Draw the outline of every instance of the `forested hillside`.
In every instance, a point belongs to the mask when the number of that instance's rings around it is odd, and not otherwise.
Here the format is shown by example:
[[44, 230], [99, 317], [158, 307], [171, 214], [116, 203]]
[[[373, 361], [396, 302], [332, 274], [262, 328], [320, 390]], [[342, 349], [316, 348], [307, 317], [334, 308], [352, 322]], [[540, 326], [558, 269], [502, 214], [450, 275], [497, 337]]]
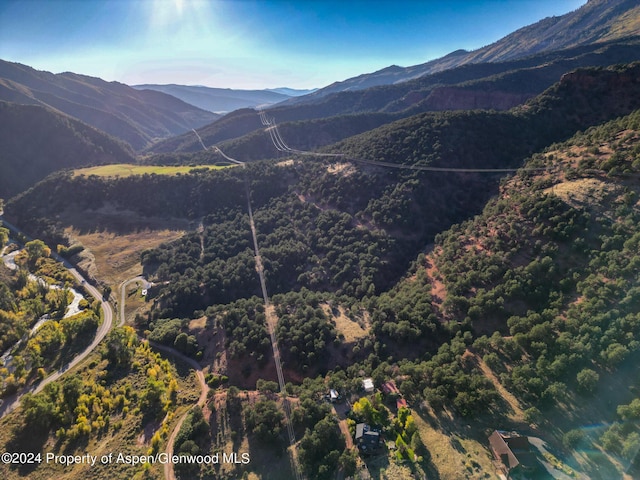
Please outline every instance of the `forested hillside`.
[[[209, 368], [207, 384], [224, 391], [210, 403], [223, 421], [239, 422], [248, 437], [280, 439], [281, 420], [258, 429], [262, 415], [285, 407], [256, 398], [245, 407], [243, 421], [230, 402], [237, 386], [274, 392], [275, 373], [268, 324], [274, 329], [286, 378], [303, 385], [287, 389], [305, 399], [316, 375], [348, 392], [358, 392], [361, 376], [371, 376], [377, 385], [393, 378], [424, 429], [445, 429], [440, 422], [452, 422], [448, 432], [476, 445], [483, 444], [492, 428], [531, 429], [557, 448], [564, 448], [564, 461], [592, 475], [599, 463], [570, 451], [586, 444], [607, 452], [610, 472], [620, 471], [639, 445], [640, 431], [620, 423], [587, 435], [579, 429], [595, 408], [602, 421], [615, 422], [618, 403], [621, 419], [634, 418], [633, 383], [625, 373], [638, 348], [637, 286], [638, 160], [640, 92], [640, 64], [570, 71], [561, 81], [522, 106], [506, 112], [479, 111], [421, 113], [351, 137], [326, 149], [344, 155], [328, 161], [300, 155], [213, 171], [195, 168], [187, 174], [117, 177], [75, 176], [72, 171], [55, 174], [7, 203], [7, 215], [53, 244], [66, 242], [63, 231], [82, 215], [85, 232], [112, 228], [100, 222], [100, 211], [144, 217], [185, 218], [200, 226], [175, 241], [141, 252], [144, 274], [152, 283], [147, 310], [133, 320], [140, 333], [202, 361]], [[387, 405], [392, 397], [375, 396], [354, 407], [350, 421], [375, 422], [401, 446], [427, 452], [411, 465], [429, 472], [446, 467], [409, 423], [392, 420]], [[302, 410], [296, 424], [310, 429], [300, 432], [303, 470], [320, 479], [349, 460], [340, 445], [328, 460], [310, 454], [313, 443], [336, 435], [337, 426], [321, 408], [308, 420]], [[273, 310], [263, 307], [247, 208], [248, 192], [268, 291], [273, 297]], [[463, 172], [454, 169], [522, 168], [509, 179], [498, 172]], [[622, 382], [614, 402], [597, 394]], [[416, 170], [412, 167], [440, 167], [451, 171]], [[322, 463], [324, 475], [312, 473]], [[479, 475], [485, 466], [470, 466]], [[313, 412], [309, 402], [300, 408]]]
[[[503, 183], [499, 196], [489, 202], [481, 214], [438, 235], [432, 248], [419, 255], [404, 280], [382, 295], [367, 295], [362, 303], [354, 303], [350, 295], [323, 297], [303, 289], [299, 295], [275, 296], [279, 316], [278, 333], [288, 367], [324, 365], [337, 337], [335, 327], [320, 307], [323, 302], [365, 307], [371, 315], [370, 335], [354, 349], [345, 376], [355, 382], [363, 370], [379, 382], [394, 377], [402, 395], [414, 405], [423, 405], [415, 415], [443, 419], [449, 411], [472, 420], [477, 427], [467, 431], [455, 430], [457, 437], [481, 441], [490, 427], [529, 429], [561, 452], [565, 471], [581, 471], [593, 478], [609, 478], [630, 467], [638, 446], [638, 430], [629, 421], [637, 418], [637, 383], [632, 368], [640, 345], [640, 319], [637, 312], [638, 264], [639, 174], [640, 115], [638, 111], [581, 133], [564, 143], [551, 145], [525, 162], [527, 168]], [[267, 340], [267, 334], [232, 314], [226, 318], [211, 309], [206, 312], [227, 327], [235, 356], [248, 356]], [[341, 371], [329, 371], [326, 378], [347, 388]], [[586, 430], [595, 419], [611, 426]], [[314, 344], [305, 344], [310, 327]], [[377, 406], [370, 415], [377, 415], [385, 407]]]
[[[429, 111], [481, 109], [507, 110], [539, 94], [559, 80], [564, 73], [583, 66], [606, 66], [616, 63], [627, 63], [640, 60], [639, 40], [632, 38], [622, 41], [592, 45], [542, 54], [515, 61], [466, 65], [401, 83], [369, 88], [365, 90], [347, 91], [316, 99], [312, 98], [301, 104], [277, 106], [268, 109], [267, 114], [278, 122], [283, 134], [293, 148], [312, 149], [327, 145], [398, 119]], [[257, 142], [256, 137], [262, 138], [260, 124], [254, 111], [245, 109], [226, 116], [214, 124], [199, 129], [199, 134], [207, 146], [234, 139], [228, 146], [237, 154], [250, 159], [267, 158], [277, 152], [267, 143]], [[191, 133], [160, 142], [150, 148], [149, 152], [195, 152], [203, 149], [197, 137]]]
[[[0, 449], [3, 453], [0, 474], [8, 480], [135, 479], [375, 480], [539, 478], [622, 480], [640, 477], [640, 195], [640, 7], [635, 0], [587, 0], [577, 11], [540, 21], [473, 52], [458, 50], [442, 58], [408, 68], [391, 66], [267, 108], [242, 108], [219, 117], [160, 91], [141, 89], [73, 73], [54, 74], [0, 60], [0, 104]], [[172, 4], [151, 19], [148, 34], [162, 25], [176, 32], [172, 48], [186, 38], [177, 21], [206, 19], [205, 10]], [[184, 79], [198, 69], [214, 81], [228, 70], [222, 63], [196, 69], [187, 51], [181, 53]], [[157, 84], [200, 102], [221, 90]], [[206, 23], [205, 35], [224, 34], [227, 25]], [[52, 461], [24, 463], [26, 452]], [[265, 102], [282, 95], [251, 91]], [[298, 81], [306, 68], [300, 63], [289, 79]], [[156, 62], [148, 57], [141, 66], [152, 71]]]
[[[345, 359], [346, 376], [355, 382], [363, 371], [379, 382], [393, 377], [402, 393], [413, 405], [423, 405], [417, 415], [443, 419], [448, 411], [474, 421], [475, 428], [455, 435], [483, 442], [490, 427], [531, 429], [562, 452], [564, 466], [601, 479], [627, 468], [638, 446], [638, 431], [624, 422], [635, 417], [634, 384], [627, 373], [640, 343], [635, 293], [639, 289], [637, 272], [638, 174], [639, 115], [636, 109], [630, 115], [580, 133], [565, 143], [529, 147], [541, 150], [524, 164], [527, 168], [502, 184], [499, 196], [488, 203], [483, 213], [436, 236], [432, 250], [413, 244], [415, 263], [396, 286], [374, 279], [380, 260], [388, 262], [380, 271], [389, 272], [395, 250], [406, 252], [409, 231], [415, 232], [416, 220], [430, 215], [417, 209], [420, 202], [405, 202], [406, 210], [384, 223], [374, 210], [390, 204], [401, 177], [395, 177], [393, 190], [379, 183], [381, 172], [348, 164], [328, 165], [324, 174], [304, 175], [306, 167], [297, 166], [301, 181], [290, 196], [255, 212], [270, 290], [274, 293], [304, 287], [331, 292], [320, 298], [303, 288], [300, 296], [275, 297], [279, 315], [278, 332], [287, 371], [326, 372], [330, 383], [340, 376], [326, 362], [340, 357], [331, 347], [341, 342], [330, 319], [320, 307], [323, 301], [348, 307], [355, 320], [367, 309], [372, 322], [368, 336], [357, 342]], [[625, 90], [637, 88], [635, 68], [574, 72], [540, 98], [513, 114], [532, 123], [528, 139], [549, 134], [555, 119], [565, 118], [568, 130], [583, 121], [601, 122], [604, 105], [629, 112], [638, 107], [636, 93], [622, 98], [610, 89], [618, 83]], [[213, 276], [199, 265], [197, 237], [190, 238], [191, 253], [177, 254], [187, 243], [179, 242], [162, 249], [171, 284], [159, 298], [157, 307], [190, 305]], [[233, 327], [232, 319], [220, 318], [210, 309], [206, 313], [229, 327], [227, 334], [237, 356], [249, 358], [254, 348], [242, 338], [260, 345], [267, 340], [265, 331]], [[391, 127], [386, 135], [367, 136], [368, 144], [379, 142], [366, 156], [393, 162], [442, 161], [442, 156], [410, 158], [408, 151], [382, 148], [394, 137]], [[462, 130], [446, 115], [450, 127], [436, 131], [443, 147], [455, 144], [445, 135]], [[595, 410], [600, 420], [613, 426], [585, 432], [582, 427], [593, 420]], [[351, 181], [372, 196], [344, 196]], [[594, 449], [608, 455], [604, 477], [602, 460], [587, 452]], [[195, 278], [188, 301], [182, 297], [187, 278]], [[486, 121], [468, 124], [467, 134], [488, 125]], [[298, 259], [304, 259], [307, 271], [296, 268]], [[356, 238], [349, 240], [352, 227], [361, 230]], [[314, 343], [306, 343], [312, 325]], [[426, 173], [411, 179], [417, 186]], [[507, 122], [495, 131], [509, 132]], [[372, 197], [382, 190], [380, 205]], [[366, 144], [354, 141], [338, 148]], [[407, 233], [398, 236], [408, 218]], [[464, 158], [454, 166], [470, 166]], [[379, 251], [379, 236], [387, 242]], [[170, 313], [156, 310], [159, 318]], [[330, 250], [319, 249], [326, 241]], [[418, 130], [418, 139], [428, 136]]]
[[[560, 83], [522, 107], [506, 113], [478, 111], [421, 114], [357, 135], [330, 149], [357, 160], [356, 164], [343, 161], [329, 165], [308, 157], [294, 163], [249, 165], [246, 170], [228, 169], [221, 172], [197, 172], [177, 177], [149, 176], [114, 179], [61, 175], [40, 184], [7, 205], [8, 216], [21, 219], [28, 228], [50, 222], [72, 205], [84, 205], [84, 209], [97, 210], [107, 205], [149, 216], [204, 218], [205, 227], [221, 221], [234, 221], [228, 224], [230, 231], [246, 228], [233, 219], [245, 213], [244, 175], [248, 177], [267, 268], [267, 279], [274, 293], [302, 287], [327, 288], [361, 298], [368, 292], [384, 291], [402, 274], [411, 258], [440, 231], [478, 211], [497, 188], [499, 176], [488, 173], [462, 174], [447, 172], [440, 173], [361, 167], [361, 160], [453, 168], [517, 168], [528, 155], [585, 128], [640, 107], [639, 64], [611, 69], [585, 69], [566, 75]], [[200, 255], [200, 248], [186, 247], [193, 267], [209, 269], [213, 266]], [[203, 284], [182, 266], [177, 271], [192, 283]], [[207, 294], [192, 306], [191, 311], [205, 307]], [[200, 246], [195, 232], [182, 240]], [[181, 257], [169, 254], [170, 263]], [[235, 276], [225, 276], [232, 286]], [[169, 288], [181, 290], [177, 281]], [[211, 283], [213, 291], [221, 291]]]
[[[524, 409], [524, 421], [536, 425], [572, 453], [570, 461], [595, 475], [594, 470], [605, 465], [586, 452], [602, 449], [626, 466], [633, 462], [639, 446], [637, 428], [628, 422], [637, 418], [637, 378], [627, 370], [636, 362], [640, 338], [638, 308], [640, 286], [637, 225], [640, 220], [639, 192], [640, 114], [637, 110], [629, 116], [587, 130], [564, 144], [551, 146], [526, 164], [548, 168], [544, 173], [522, 172], [502, 186], [500, 196], [489, 203], [482, 214], [439, 235], [432, 253], [419, 259], [418, 276], [427, 290], [438, 290], [440, 299], [431, 305], [442, 322], [452, 321], [471, 333], [468, 350], [486, 363], [507, 390], [514, 394]], [[582, 428], [596, 421], [611, 425], [588, 432]], [[396, 303], [409, 287], [410, 282], [394, 296]], [[381, 316], [377, 316], [382, 329], [388, 322]], [[603, 476], [614, 475], [613, 468]], [[412, 379], [415, 386], [419, 376]]]
[[149, 90], [139, 91], [122, 83], [108, 82], [98, 78], [68, 72], [59, 74], [36, 70], [25, 65], [0, 60], [0, 100], [26, 105], [37, 105], [47, 107], [80, 120], [127, 143], [137, 150], [143, 149], [153, 142], [206, 124], [216, 120], [219, 116], [188, 104], [169, 95]]
[[0, 101], [0, 198], [7, 199], [21, 192], [53, 172], [63, 169], [97, 164], [129, 162], [133, 161], [133, 155], [129, 147], [109, 136], [83, 123], [40, 106], [12, 104]]

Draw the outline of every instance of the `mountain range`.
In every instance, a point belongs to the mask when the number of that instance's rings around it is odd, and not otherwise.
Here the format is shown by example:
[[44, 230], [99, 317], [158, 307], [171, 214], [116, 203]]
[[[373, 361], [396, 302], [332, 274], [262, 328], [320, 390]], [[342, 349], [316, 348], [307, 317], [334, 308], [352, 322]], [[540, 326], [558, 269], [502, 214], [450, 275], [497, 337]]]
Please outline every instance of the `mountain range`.
[[[394, 84], [468, 64], [502, 62], [526, 57], [535, 54], [635, 36], [640, 32], [640, 7], [635, 0], [589, 0], [585, 5], [574, 11], [558, 17], [550, 17], [520, 29], [489, 45], [473, 51], [457, 50], [437, 59], [421, 64], [407, 67], [391, 66], [375, 72], [361, 75], [341, 82], [337, 82], [316, 91], [310, 95], [317, 98], [338, 92], [365, 89], [373, 86]], [[303, 97], [289, 100], [291, 104], [307, 98]]]
[[0, 100], [16, 103], [45, 106], [78, 119], [130, 144], [136, 150], [142, 149], [157, 141], [209, 123], [220, 117], [216, 114], [195, 107], [169, 95], [149, 90], [140, 91], [118, 82], [107, 82], [98, 78], [72, 73], [53, 74], [49, 72], [39, 71], [24, 65], [0, 60]]
[[54, 171], [90, 164], [125, 163], [134, 161], [134, 154], [128, 145], [80, 121], [40, 105], [22, 105], [0, 101], [0, 198], [9, 198], [19, 193]]
[[224, 88], [215, 88], [203, 86], [197, 86], [144, 84], [132, 86], [137, 90], [154, 90], [169, 94], [199, 108], [220, 114], [243, 108], [263, 107], [284, 101], [292, 97], [309, 94], [313, 90], [299, 90], [286, 88], [259, 90], [247, 90]]
[[[465, 65], [397, 84], [377, 86], [361, 90], [332, 93], [318, 98], [315, 94], [298, 97], [299, 102], [292, 105], [289, 101], [269, 107], [266, 112], [292, 140], [291, 146], [300, 149], [318, 148], [390, 121], [428, 111], [473, 109], [477, 108], [507, 110], [522, 103], [540, 93], [559, 80], [564, 73], [576, 68], [590, 66], [605, 66], [615, 63], [626, 63], [640, 60], [640, 37], [600, 43], [535, 55], [519, 60]], [[262, 126], [254, 109], [243, 109], [231, 113], [216, 122], [197, 130], [206, 146], [260, 132]], [[195, 152], [203, 148], [197, 137], [188, 131], [183, 135], [161, 141], [151, 146], [147, 151], [153, 153], [182, 152]], [[246, 150], [242, 154], [254, 159], [261, 153], [265, 159], [275, 154], [274, 149]], [[295, 129], [322, 128], [322, 135], [295, 134]], [[347, 122], [342, 116], [352, 116], [351, 121]], [[338, 127], [348, 123], [348, 128]]]
[[[0, 61], [0, 100], [46, 107], [57, 113], [71, 116], [131, 145], [132, 149], [152, 155], [145, 162], [189, 162], [188, 157], [171, 157], [175, 153], [191, 154], [224, 141], [232, 155], [251, 160], [276, 156], [277, 152], [269, 142], [254, 107], [262, 105], [294, 148], [306, 150], [320, 148], [400, 119], [428, 111], [483, 109], [508, 110], [541, 93], [573, 68], [640, 61], [640, 36], [640, 8], [631, 0], [591, 0], [581, 8], [560, 17], [549, 18], [519, 30], [493, 44], [473, 52], [456, 51], [440, 59], [405, 69], [393, 66], [373, 74], [367, 74], [309, 93], [288, 89], [265, 91], [219, 89], [197, 86], [163, 85], [140, 85], [133, 87], [73, 73], [52, 74], [15, 63]], [[59, 166], [104, 163], [106, 156], [91, 157], [84, 154]], [[7, 134], [14, 142], [6, 151], [20, 150], [15, 142], [29, 143], [29, 136], [13, 127]], [[247, 105], [222, 116], [207, 110], [230, 109]], [[41, 176], [26, 175], [30, 181], [14, 184], [24, 186]], [[56, 165], [39, 170], [43, 175], [56, 169]], [[5, 117], [18, 111], [5, 108], [2, 113]], [[12, 187], [4, 195], [17, 193]], [[192, 133], [196, 128], [200, 138]], [[164, 154], [162, 159], [152, 156]]]

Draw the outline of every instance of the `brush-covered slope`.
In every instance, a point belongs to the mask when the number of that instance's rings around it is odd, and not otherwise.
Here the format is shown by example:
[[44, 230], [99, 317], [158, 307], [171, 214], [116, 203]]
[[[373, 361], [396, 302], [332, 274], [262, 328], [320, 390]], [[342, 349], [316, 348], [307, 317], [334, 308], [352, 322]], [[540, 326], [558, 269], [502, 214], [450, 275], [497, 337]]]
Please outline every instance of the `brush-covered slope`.
[[[260, 162], [219, 172], [197, 172], [177, 177], [145, 176], [116, 179], [76, 177], [66, 173], [46, 180], [8, 204], [7, 210], [28, 228], [37, 228], [36, 215], [42, 215], [64, 224], [69, 205], [90, 221], [98, 210], [202, 219], [203, 228], [141, 255], [146, 274], [158, 284], [150, 317], [135, 320], [138, 326], [171, 343], [184, 318], [208, 318], [206, 326], [225, 334], [217, 350], [241, 367], [229, 372], [229, 383], [247, 385], [249, 375], [262, 375], [269, 362], [269, 341], [259, 300], [249, 298], [259, 290], [246, 207], [245, 180], [248, 184], [268, 287], [280, 318], [276, 332], [287, 378], [301, 379], [320, 371], [321, 393], [327, 373], [355, 392], [364, 371], [381, 383], [393, 378], [420, 424], [419, 433], [435, 432], [428, 446], [436, 473], [453, 463], [454, 472], [439, 478], [453, 478], [466, 469], [478, 478], [492, 475], [495, 467], [472, 464], [473, 454], [486, 458], [487, 433], [496, 428], [524, 430], [542, 438], [556, 455], [585, 477], [606, 479], [639, 474], [628, 468], [638, 446], [637, 351], [640, 347], [638, 254], [640, 118], [638, 110], [638, 65], [573, 72], [539, 98], [513, 113], [471, 112], [421, 115], [387, 126], [366, 141], [374, 143], [366, 153], [364, 135], [344, 143], [356, 153], [400, 164], [420, 161], [434, 165], [479, 166], [520, 163], [527, 150], [537, 150], [524, 169], [498, 186], [499, 178], [454, 173], [388, 170], [349, 162]], [[371, 313], [364, 338], [350, 342], [338, 335], [324, 305]], [[562, 126], [587, 130], [560, 144], [549, 144]], [[436, 441], [463, 451], [459, 457], [437, 454]], [[628, 115], [588, 130], [585, 124], [622, 116]], [[435, 237], [432, 253], [419, 255]], [[493, 189], [499, 195], [487, 203]], [[326, 372], [336, 364], [341, 371]]]
[[[436, 166], [465, 168], [474, 166], [478, 167], [477, 158], [482, 156], [484, 168], [500, 168], [521, 160], [548, 142], [559, 141], [582, 129], [631, 112], [640, 107], [640, 63], [604, 68], [591, 68], [575, 70], [564, 75], [560, 81], [524, 105], [506, 112], [472, 111], [418, 114], [347, 139], [328, 148], [330, 152], [343, 153], [349, 158], [409, 164], [422, 163]], [[515, 156], [511, 146], [520, 153]], [[494, 138], [495, 142], [488, 142], [487, 138]], [[487, 148], [494, 152], [486, 155]]]
[[[469, 358], [474, 358], [513, 396], [515, 409], [505, 413], [499, 424], [505, 429], [526, 428], [525, 423], [537, 426], [539, 436], [562, 453], [564, 463], [592, 478], [621, 478], [623, 470], [635, 479], [639, 473], [634, 459], [638, 449], [638, 394], [637, 361], [640, 348], [640, 234], [637, 227], [640, 221], [640, 110], [579, 134], [565, 143], [553, 145], [527, 162], [527, 167], [545, 169], [519, 173], [502, 185], [500, 195], [488, 203], [482, 214], [439, 235], [432, 251], [419, 259], [416, 275], [399, 286], [388, 298], [382, 297], [373, 327], [380, 332], [401, 332], [401, 319], [390, 307], [409, 303], [408, 292], [422, 291], [440, 320], [468, 331]], [[417, 393], [429, 380], [416, 373], [409, 380]], [[419, 328], [423, 321], [421, 316], [409, 318], [409, 328]]]
[[208, 148], [222, 141], [240, 137], [259, 128], [261, 124], [257, 111], [253, 109], [241, 109], [230, 113], [219, 120], [198, 130], [202, 143], [198, 138], [193, 132], [187, 132], [181, 135], [158, 142], [147, 149], [146, 153], [196, 152], [204, 149], [203, 148], [202, 142]]
[[92, 164], [117, 163], [133, 161], [133, 155], [128, 146], [81, 122], [41, 106], [29, 105], [20, 105], [0, 101], [0, 198], [10, 198], [57, 170]]
[[[474, 168], [518, 168], [529, 155], [580, 130], [640, 108], [639, 64], [615, 69], [591, 69], [567, 75], [562, 82], [519, 110], [508, 112], [455, 112], [420, 114], [351, 138], [333, 148], [348, 155], [331, 165], [305, 156], [303, 160], [273, 165], [259, 163], [248, 170], [258, 230], [262, 233], [263, 260], [268, 267], [267, 282], [274, 293], [305, 287], [337, 291], [359, 297], [389, 288], [402, 273], [413, 256], [439, 232], [477, 212], [496, 190], [500, 177], [490, 173], [423, 172], [366, 166], [368, 159], [404, 165]], [[109, 207], [149, 215], [186, 216], [191, 219], [207, 217], [217, 234], [234, 238], [243, 227], [235, 218], [245, 210], [238, 168], [221, 173], [202, 172], [178, 178], [144, 177], [121, 179], [75, 178], [68, 174], [47, 180], [7, 205], [7, 214], [27, 228], [38, 224], [38, 218], [53, 218], [56, 211], [64, 227], [64, 210], [76, 206], [94, 211]], [[168, 251], [148, 258], [164, 258], [168, 264], [157, 276], [175, 276], [176, 280], [167, 288], [173, 313], [182, 315], [207, 306], [206, 302], [220, 294], [228, 302], [248, 293], [239, 274], [228, 277], [224, 295], [214, 282], [197, 299], [184, 300], [179, 292], [195, 290], [182, 288], [178, 277], [191, 285], [188, 263], [201, 278], [223, 278], [228, 264], [221, 258], [216, 263], [217, 273], [206, 273], [211, 267], [200, 256], [199, 241], [195, 233], [168, 247]], [[246, 271], [248, 256], [227, 246], [225, 255], [232, 255]], [[331, 228], [339, 224], [343, 234]], [[230, 231], [221, 233], [221, 223]], [[376, 244], [370, 251], [363, 245]]]
[[47, 106], [76, 118], [130, 144], [136, 150], [144, 148], [159, 139], [166, 138], [209, 123], [219, 118], [217, 115], [190, 105], [169, 95], [149, 90], [139, 91], [126, 85], [115, 82], [107, 82], [98, 78], [70, 73], [54, 74], [43, 71], [39, 71], [27, 66], [0, 60], [0, 100], [23, 104]]

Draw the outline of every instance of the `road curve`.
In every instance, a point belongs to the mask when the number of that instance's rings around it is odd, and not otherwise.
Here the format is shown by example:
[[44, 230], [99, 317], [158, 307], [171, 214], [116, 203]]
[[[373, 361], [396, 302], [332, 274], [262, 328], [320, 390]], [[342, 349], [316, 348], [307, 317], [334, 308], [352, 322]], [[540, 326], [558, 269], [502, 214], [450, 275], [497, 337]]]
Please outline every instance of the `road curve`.
[[[149, 344], [154, 348], [165, 352], [173, 356], [186, 363], [194, 369], [198, 382], [200, 386], [201, 392], [196, 405], [202, 407], [206, 404], [209, 388], [206, 383], [204, 374], [200, 365], [194, 360], [186, 356], [172, 348], [150, 341]], [[168, 438], [167, 445], [165, 450], [169, 458], [173, 457], [175, 440], [187, 415], [193, 406], [192, 406], [181, 417]], [[176, 480], [173, 463], [168, 462], [164, 464], [164, 472], [165, 480]]]
[[[95, 299], [101, 302], [103, 313], [103, 321], [96, 332], [94, 339], [90, 345], [70, 362], [59, 369], [55, 372], [39, 382], [38, 384], [22, 390], [20, 393], [8, 397], [0, 408], [0, 418], [14, 410], [18, 405], [21, 398], [25, 393], [38, 393], [48, 384], [59, 379], [63, 375], [84, 360], [97, 346], [104, 338], [111, 328], [113, 323], [113, 311], [110, 304], [103, 297], [99, 290], [92, 285], [79, 273], [75, 267], [66, 260], [52, 252], [52, 257], [63, 264], [63, 265], [72, 275], [89, 293]], [[2, 223], [8, 228], [14, 232], [20, 233], [26, 236], [21, 230], [2, 219]]]
[[[201, 365], [195, 360], [170, 347], [149, 340], [149, 345], [155, 349], [166, 353], [188, 364], [195, 372], [197, 380], [200, 386], [201, 392], [196, 405], [202, 407], [205, 405], [209, 389], [204, 376]], [[131, 283], [138, 281], [146, 281], [142, 276], [137, 276], [122, 282], [120, 286], [121, 291], [120, 293], [121, 297], [119, 326], [123, 325], [125, 317], [126, 287]], [[167, 442], [166, 453], [170, 458], [173, 454], [175, 439], [186, 417], [186, 416], [193, 406], [183, 414], [171, 433]], [[166, 480], [176, 480], [173, 463], [168, 462], [164, 464], [164, 475]]]

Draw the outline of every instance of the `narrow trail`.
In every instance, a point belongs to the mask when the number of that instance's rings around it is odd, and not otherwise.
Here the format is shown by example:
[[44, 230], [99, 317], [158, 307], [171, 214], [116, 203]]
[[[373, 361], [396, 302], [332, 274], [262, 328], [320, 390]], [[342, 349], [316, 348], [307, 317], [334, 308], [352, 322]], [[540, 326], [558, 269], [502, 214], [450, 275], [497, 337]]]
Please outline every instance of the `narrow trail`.
[[[172, 348], [153, 342], [148, 342], [152, 347], [162, 351], [186, 363], [194, 369], [201, 392], [196, 404], [190, 407], [182, 416], [172, 431], [168, 439], [165, 451], [170, 459], [173, 456], [175, 440], [188, 414], [195, 406], [204, 407], [208, 396], [209, 388], [206, 383], [204, 374], [200, 365], [194, 360], [184, 355]], [[173, 462], [168, 462], [164, 464], [164, 476], [166, 480], [176, 480]]]
[[267, 291], [263, 265], [259, 250], [257, 238], [257, 234], [251, 205], [248, 181], [245, 180], [245, 187], [250, 226], [254, 247], [256, 267], [260, 282], [265, 308], [266, 322], [271, 341], [280, 391], [283, 396], [283, 407], [285, 415], [285, 421], [291, 449], [291, 465], [297, 479], [301, 480], [303, 477], [295, 456], [295, 447], [296, 439], [291, 420], [291, 409], [289, 401], [286, 395], [284, 375], [282, 369], [281, 360], [275, 330], [277, 323], [277, 316], [275, 312], [275, 308], [271, 305]]
[[[173, 454], [175, 440], [186, 417], [190, 410], [195, 406], [203, 407], [206, 402], [209, 390], [201, 365], [195, 360], [186, 356], [172, 348], [149, 340], [149, 345], [154, 348], [174, 357], [178, 360], [187, 364], [194, 370], [201, 392], [196, 404], [190, 407], [182, 416], [172, 431], [168, 439], [165, 451], [170, 459]], [[121, 315], [118, 325], [123, 326], [125, 321], [126, 286], [132, 283], [140, 281], [145, 281], [143, 277], [137, 276], [122, 282], [121, 287], [121, 303], [120, 307]], [[173, 463], [167, 462], [163, 466], [165, 480], [176, 480]]]
[[524, 422], [524, 412], [517, 398], [507, 390], [505, 388], [500, 382], [493, 371], [492, 371], [479, 355], [474, 355], [479, 366], [486, 378], [490, 380], [501, 397], [506, 401], [512, 411], [508, 413], [508, 417], [515, 422]]
[[199, 234], [200, 246], [200, 254], [199, 258], [201, 262], [203, 260], [205, 251], [204, 246], [204, 228], [203, 219], [201, 219], [198, 226], [197, 230], [198, 236]]

